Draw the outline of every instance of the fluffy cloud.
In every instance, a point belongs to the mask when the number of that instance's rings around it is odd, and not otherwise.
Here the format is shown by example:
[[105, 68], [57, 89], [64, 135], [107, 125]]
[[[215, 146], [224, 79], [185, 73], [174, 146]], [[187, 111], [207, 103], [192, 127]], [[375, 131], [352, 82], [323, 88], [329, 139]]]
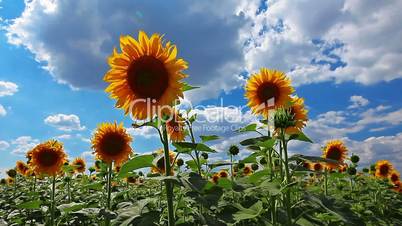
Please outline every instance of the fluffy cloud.
[[245, 15], [256, 22], [252, 29], [244, 29], [242, 32], [244, 37], [251, 33], [249, 47], [245, 52], [247, 67], [249, 71], [254, 71], [263, 66], [278, 68], [288, 72], [296, 84], [301, 84], [324, 81], [353, 81], [364, 84], [372, 84], [379, 81], [389, 81], [393, 79], [402, 77], [402, 67], [397, 62], [402, 56], [401, 48], [402, 44], [399, 40], [402, 33], [402, 24], [391, 18], [397, 18], [402, 7], [402, 2], [397, 0], [384, 2], [356, 0], [350, 1], [333, 1], [329, 2], [317, 0], [301, 1], [283, 0], [279, 1], [268, 1], [268, 10], [259, 14], [255, 14], [255, 8], [245, 9]]
[[354, 95], [350, 97], [350, 102], [351, 102], [353, 103], [349, 106], [347, 107], [350, 109], [356, 108], [363, 107], [369, 104], [369, 101], [365, 98], [361, 96], [355, 95]]
[[127, 128], [127, 132], [134, 137], [139, 136], [149, 139], [150, 138], [158, 137], [159, 136], [157, 131], [154, 128], [146, 126], [147, 127], [135, 128]]
[[4, 106], [0, 104], [0, 117], [3, 116], [5, 116], [7, 113], [6, 109], [3, 107]]
[[85, 130], [85, 126], [81, 126], [80, 120], [78, 116], [73, 114], [68, 115], [62, 114], [55, 114], [57, 115], [53, 115], [49, 116], [44, 120], [45, 124], [52, 126], [62, 131]]
[[7, 96], [11, 96], [18, 92], [18, 85], [14, 83], [6, 81], [0, 81], [0, 97]]
[[[247, 22], [240, 16], [235, 15], [236, 2], [226, 1], [218, 2], [206, 1], [177, 1], [169, 3], [168, 8], [159, 2], [145, 1], [140, 3], [131, 1], [110, 2], [93, 0], [85, 1], [49, 0], [26, 1], [26, 8], [20, 17], [11, 22], [7, 29], [8, 41], [13, 44], [23, 46], [30, 50], [58, 82], [65, 83], [78, 88], [101, 88], [105, 86], [102, 80], [103, 75], [107, 70], [106, 57], [111, 54], [114, 47], [119, 45], [119, 34], [130, 34], [137, 36], [138, 30], [143, 29], [149, 33], [158, 33], [165, 34], [165, 38], [178, 45], [179, 55], [189, 62], [189, 82], [196, 85], [212, 85], [209, 90], [204, 90], [204, 94], [218, 94], [223, 86], [215, 86], [216, 82], [227, 84], [228, 90], [237, 85], [238, 77], [241, 70], [242, 58], [242, 47], [239, 43], [238, 28]], [[36, 29], [39, 27], [47, 29]]]
[[9, 147], [10, 147], [10, 144], [8, 142], [4, 141], [1, 140], [0, 143], [0, 151], [5, 150]]
[[33, 148], [38, 144], [39, 144], [39, 140], [35, 139], [30, 136], [20, 136], [11, 142], [13, 146], [13, 150], [11, 152], [12, 154], [19, 155], [25, 155], [25, 153]]

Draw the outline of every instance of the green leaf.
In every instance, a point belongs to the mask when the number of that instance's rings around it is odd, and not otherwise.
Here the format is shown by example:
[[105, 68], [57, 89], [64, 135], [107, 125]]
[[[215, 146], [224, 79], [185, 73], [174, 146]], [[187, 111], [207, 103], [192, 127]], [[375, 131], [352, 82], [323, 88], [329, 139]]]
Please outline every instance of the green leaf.
[[256, 162], [256, 158], [262, 154], [258, 152], [255, 152], [251, 154], [247, 157], [242, 160], [241, 160], [238, 162], [245, 163], [254, 163]]
[[[194, 171], [198, 171], [196, 162], [193, 160], [189, 160], [187, 161], [186, 162], [187, 166]], [[201, 165], [205, 164], [206, 162], [206, 160], [202, 158], [199, 159]]]
[[217, 186], [221, 187], [225, 189], [232, 189], [232, 182], [227, 178], [220, 178], [218, 181], [218, 182]]
[[290, 135], [289, 140], [296, 140], [303, 141], [311, 143], [315, 143], [313, 141], [302, 132], [301, 132], [297, 134], [294, 134]]
[[208, 136], [200, 136], [200, 137], [204, 143], [208, 141], [210, 141], [220, 139], [220, 137], [216, 135], [210, 135]]
[[136, 129], [139, 128], [146, 126], [150, 126], [156, 128], [158, 128], [158, 120], [155, 118], [154, 120], [146, 122], [142, 124], [138, 124], [134, 123], [133, 122], [132, 127]]
[[235, 204], [234, 206], [240, 210], [234, 214], [233, 215], [234, 218], [237, 222], [243, 220], [249, 219], [253, 219], [259, 216], [263, 211], [263, 205], [261, 201], [258, 201], [249, 208], [245, 208], [239, 204]]
[[82, 209], [86, 206], [86, 203], [77, 203], [71, 202], [73, 203], [59, 205], [57, 208], [62, 212], [67, 213], [78, 211]]
[[267, 149], [269, 149], [273, 148], [273, 147], [275, 144], [276, 140], [274, 139], [269, 139], [261, 142], [257, 142], [257, 145], [261, 147], [263, 147]]
[[328, 159], [314, 156], [308, 156], [299, 154], [295, 154], [289, 158], [289, 161], [295, 161], [300, 160], [304, 161], [319, 162], [324, 162], [338, 164], [339, 162], [335, 160]]
[[210, 169], [211, 169], [222, 166], [230, 166], [231, 164], [230, 162], [220, 161], [217, 162], [209, 164], [208, 165]]
[[123, 165], [122, 166], [118, 175], [119, 178], [123, 178], [128, 176], [130, 172], [134, 171], [135, 170], [147, 167], [149, 167], [153, 166], [152, 163], [154, 159], [153, 155], [138, 155], [140, 156], [136, 156], [132, 159], [131, 159]]
[[237, 132], [243, 132], [256, 131], [257, 125], [258, 124], [250, 124], [237, 130]]
[[268, 191], [271, 196], [275, 196], [281, 193], [281, 188], [279, 183], [277, 182], [271, 182], [267, 180], [263, 182], [262, 182], [260, 186], [258, 186]]
[[262, 179], [263, 179], [268, 176], [270, 175], [270, 170], [266, 169], [262, 170], [261, 170], [254, 173], [248, 177], [248, 181], [251, 183], [256, 184]]
[[191, 86], [185, 82], [182, 82], [183, 85], [181, 89], [183, 92], [188, 91], [194, 89], [200, 88], [201, 87], [197, 87]]
[[[198, 143], [184, 142], [175, 142], [177, 143], [173, 143], [173, 147], [174, 146], [178, 149], [179, 153], [181, 151], [185, 151], [187, 154], [188, 149], [198, 150], [199, 151], [204, 152], [215, 153], [216, 151], [210, 148], [206, 145], [202, 143]], [[186, 150], [183, 150], [184, 149]]]
[[40, 200], [33, 200], [35, 201], [30, 201], [23, 203], [22, 203], [18, 205], [17, 206], [18, 209], [39, 209], [41, 204], [42, 204], [42, 201]]
[[98, 182], [96, 183], [91, 183], [84, 186], [85, 189], [100, 190], [104, 189], [103, 188], [103, 184], [102, 182]]
[[259, 142], [263, 142], [270, 139], [272, 138], [267, 136], [262, 136], [260, 137], [252, 138], [241, 141], [240, 144], [244, 146], [252, 145], [256, 145]]

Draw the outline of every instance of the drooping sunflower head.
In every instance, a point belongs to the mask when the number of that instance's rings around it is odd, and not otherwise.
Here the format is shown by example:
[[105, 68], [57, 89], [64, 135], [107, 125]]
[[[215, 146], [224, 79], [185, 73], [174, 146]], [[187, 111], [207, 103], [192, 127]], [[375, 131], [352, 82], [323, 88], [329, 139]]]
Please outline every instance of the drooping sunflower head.
[[219, 176], [222, 178], [228, 178], [229, 175], [227, 171], [226, 170], [222, 170], [219, 172]]
[[252, 109], [253, 113], [262, 115], [268, 118], [268, 111], [275, 108], [280, 107], [284, 107], [291, 101], [290, 96], [295, 90], [291, 87], [291, 82], [289, 78], [287, 78], [283, 72], [272, 70], [265, 68], [261, 68], [259, 73], [251, 75], [245, 87], [245, 96], [248, 100], [248, 106]]
[[340, 140], [334, 140], [327, 142], [327, 143], [323, 150], [323, 154], [322, 157], [331, 160], [337, 161], [337, 163], [326, 163], [326, 166], [331, 169], [335, 168], [340, 164], [342, 164], [346, 157], [348, 151], [346, 147], [342, 141]]
[[375, 176], [378, 177], [382, 178], [386, 178], [390, 175], [393, 170], [393, 166], [389, 161], [385, 160], [380, 160], [376, 162], [375, 171]]
[[[152, 109], [157, 109], [163, 106], [170, 105], [176, 100], [183, 95], [181, 80], [187, 76], [182, 71], [188, 68], [187, 62], [177, 57], [177, 48], [169, 42], [164, 43], [161, 35], [153, 34], [150, 38], [143, 31], [139, 31], [138, 41], [129, 35], [120, 37], [120, 44], [121, 54], [115, 49], [109, 58], [108, 62], [111, 68], [104, 76], [104, 81], [110, 83], [105, 91], [110, 93], [111, 97], [117, 100], [116, 107], [124, 109], [126, 114], [131, 113], [133, 117], [140, 120], [153, 117], [156, 112]], [[147, 104], [151, 104], [151, 108], [147, 108]]]
[[124, 163], [129, 157], [132, 152], [132, 148], [130, 147], [130, 143], [132, 140], [131, 136], [127, 133], [122, 123], [118, 125], [115, 121], [115, 123], [103, 123], [99, 125], [92, 139], [92, 147], [97, 158], [109, 164], [113, 162], [118, 165]]
[[36, 146], [33, 150], [31, 155], [32, 159], [29, 165], [30, 165], [36, 174], [44, 174], [48, 175], [53, 176], [57, 175], [61, 170], [63, 165], [66, 160], [67, 156], [64, 151], [62, 143], [55, 140], [50, 140]]
[[78, 173], [82, 173], [85, 172], [86, 166], [85, 160], [81, 158], [76, 158], [72, 163], [73, 168], [74, 166], [74, 171]]
[[[155, 152], [155, 153], [157, 156], [157, 160], [155, 165], [151, 167], [151, 172], [154, 173], [166, 174], [165, 163], [164, 150], [162, 149], [160, 149]], [[171, 165], [174, 160], [176, 155], [174, 152], [170, 151], [169, 152], [169, 158]], [[171, 170], [170, 175], [174, 175], [173, 167], [171, 167]]]
[[393, 170], [389, 176], [390, 181], [394, 184], [398, 181], [400, 180], [400, 175], [398, 171], [397, 170]]
[[166, 126], [169, 137], [171, 141], [176, 142], [184, 141], [186, 135], [185, 130], [184, 121], [183, 119], [178, 112], [174, 112], [170, 118], [172, 118], [166, 122]]
[[301, 132], [301, 131], [306, 125], [307, 120], [308, 122], [307, 111], [304, 105], [304, 99], [296, 96], [297, 97], [292, 97], [292, 104], [289, 108], [292, 115], [293, 115], [293, 119], [295, 123], [294, 126], [286, 128], [285, 132], [288, 134], [292, 134]]
[[16, 162], [16, 169], [18, 173], [24, 176], [25, 176], [27, 171], [28, 171], [29, 167], [28, 166], [25, 162], [19, 160], [19, 161]]

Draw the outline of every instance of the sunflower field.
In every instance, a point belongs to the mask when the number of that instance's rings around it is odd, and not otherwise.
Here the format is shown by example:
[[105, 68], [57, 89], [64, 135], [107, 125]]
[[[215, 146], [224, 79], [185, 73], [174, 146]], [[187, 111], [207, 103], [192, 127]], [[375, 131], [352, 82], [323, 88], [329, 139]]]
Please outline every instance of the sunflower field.
[[[348, 147], [340, 140], [330, 140], [322, 148], [322, 156], [310, 156], [288, 153], [288, 147], [290, 143], [313, 142], [303, 131], [308, 119], [303, 97], [297, 96], [289, 78], [281, 71], [264, 68], [249, 77], [244, 90], [249, 109], [261, 120], [237, 130], [236, 133], [249, 133], [253, 137], [231, 145], [226, 154], [226, 161], [214, 161], [209, 157], [216, 152], [209, 143], [219, 141], [220, 137], [212, 134], [195, 136], [194, 127], [198, 115], [190, 109], [182, 109], [180, 103], [184, 92], [196, 88], [184, 82], [188, 65], [185, 60], [177, 57], [177, 47], [158, 34], [147, 35], [141, 30], [137, 39], [130, 36], [120, 36], [120, 49], [114, 49], [108, 60], [110, 68], [103, 78], [109, 84], [105, 91], [116, 101], [116, 106], [133, 118], [133, 129], [151, 127], [160, 139], [160, 149], [148, 154], [139, 154], [131, 148], [133, 138], [122, 124], [117, 122], [101, 122], [91, 138], [91, 146], [95, 160], [95, 165], [87, 165], [84, 159], [67, 156], [62, 143], [56, 140], [44, 141], [26, 153], [26, 158], [16, 162], [15, 167], [7, 171], [8, 177], [1, 179], [0, 192], [0, 225], [137, 225], [141, 226], [162, 225], [177, 226], [194, 225], [339, 225], [402, 225], [402, 191], [400, 176], [390, 160], [381, 160], [366, 168], [359, 167], [360, 157], [348, 151]], [[251, 150], [251, 154], [243, 158], [238, 158], [240, 151], [245, 149]]]

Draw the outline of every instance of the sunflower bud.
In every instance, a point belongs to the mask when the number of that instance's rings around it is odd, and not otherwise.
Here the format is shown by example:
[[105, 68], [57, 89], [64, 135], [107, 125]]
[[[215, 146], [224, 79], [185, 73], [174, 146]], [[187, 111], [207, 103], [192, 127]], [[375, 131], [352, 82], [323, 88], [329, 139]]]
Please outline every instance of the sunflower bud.
[[15, 178], [17, 173], [16, 170], [12, 169], [11, 169], [6, 172], [9, 177], [14, 178]]
[[208, 158], [208, 153], [203, 152], [201, 155], [206, 161]]
[[241, 169], [245, 167], [245, 164], [241, 162], [239, 163], [238, 164], [238, 168]]
[[257, 165], [259, 164], [253, 163], [251, 167], [253, 171], [254, 171], [258, 170], [259, 166]]
[[139, 171], [138, 174], [140, 176], [144, 176], [144, 175], [142, 171]]
[[274, 116], [274, 125], [276, 129], [286, 129], [286, 128], [295, 126], [296, 123], [294, 119], [294, 116], [289, 109], [279, 108], [278, 108], [275, 113]]
[[5, 183], [6, 185], [6, 179], [2, 178], [0, 181], [0, 184], [4, 185]]
[[361, 170], [365, 173], [368, 173], [369, 171], [369, 169], [368, 168], [364, 168]]
[[180, 158], [176, 160], [178, 161], [176, 163], [178, 167], [180, 167], [184, 165], [184, 160]]
[[239, 153], [239, 149], [236, 145], [232, 145], [229, 149], [229, 153], [232, 155], [237, 155]]
[[376, 170], [376, 166], [377, 165], [374, 164], [370, 165], [370, 169], [371, 171], [375, 171]]
[[359, 156], [353, 154], [350, 159], [351, 159], [352, 163], [356, 163], [355, 164], [359, 162], [360, 159]]
[[355, 167], [349, 167], [347, 170], [348, 174], [351, 175], [356, 175], [357, 171]]
[[260, 164], [264, 165], [268, 163], [267, 162], [266, 158], [261, 158], [260, 160]]
[[95, 168], [93, 167], [89, 167], [88, 169], [90, 173], [91, 173], [95, 172]]

